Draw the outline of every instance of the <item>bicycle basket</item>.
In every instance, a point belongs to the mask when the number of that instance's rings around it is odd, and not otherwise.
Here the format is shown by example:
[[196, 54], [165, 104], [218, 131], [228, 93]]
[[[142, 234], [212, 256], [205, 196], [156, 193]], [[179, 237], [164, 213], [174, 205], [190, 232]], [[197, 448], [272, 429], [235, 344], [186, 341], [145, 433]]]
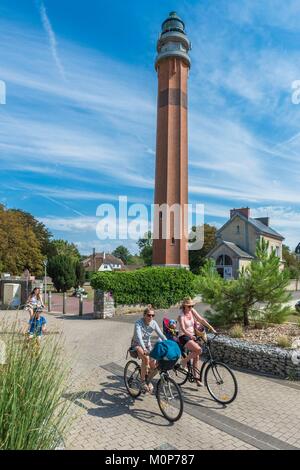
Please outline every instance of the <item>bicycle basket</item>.
[[163, 359], [158, 361], [158, 366], [161, 371], [165, 371], [172, 370], [176, 363], [177, 363], [178, 359], [174, 360], [165, 360]]
[[207, 336], [207, 334], [204, 328], [199, 327], [199, 325], [196, 325], [198, 326], [194, 328], [194, 330], [196, 337], [200, 338], [204, 343], [206, 343], [208, 339]]

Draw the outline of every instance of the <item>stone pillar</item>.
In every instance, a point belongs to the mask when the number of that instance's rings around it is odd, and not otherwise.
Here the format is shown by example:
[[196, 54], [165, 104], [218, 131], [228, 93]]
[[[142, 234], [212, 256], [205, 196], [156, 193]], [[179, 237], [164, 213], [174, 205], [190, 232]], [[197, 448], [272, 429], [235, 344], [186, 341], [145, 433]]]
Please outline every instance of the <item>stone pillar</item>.
[[104, 292], [100, 290], [95, 290], [94, 295], [94, 318], [103, 319], [107, 318], [111, 318], [116, 315], [115, 314], [115, 309], [114, 300], [112, 294], [108, 292]]

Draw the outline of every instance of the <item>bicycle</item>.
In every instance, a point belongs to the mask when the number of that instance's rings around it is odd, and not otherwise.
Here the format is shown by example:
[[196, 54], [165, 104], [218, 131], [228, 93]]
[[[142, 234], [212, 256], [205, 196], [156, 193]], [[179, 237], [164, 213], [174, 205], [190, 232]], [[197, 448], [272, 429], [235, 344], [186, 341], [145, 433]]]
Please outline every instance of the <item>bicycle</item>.
[[[238, 386], [236, 378], [231, 369], [226, 364], [214, 360], [210, 348], [211, 341], [218, 335], [216, 333], [210, 340], [206, 335], [197, 336], [195, 341], [201, 344], [205, 344], [208, 354], [208, 358], [204, 360], [200, 369], [193, 368], [191, 361], [188, 362], [187, 369], [182, 368], [180, 364], [174, 366], [171, 377], [178, 385], [183, 386], [188, 380], [191, 384], [197, 380], [201, 381], [204, 377], [204, 384], [212, 398], [219, 403], [225, 405], [232, 403], [236, 398], [238, 391]], [[183, 352], [183, 357], [186, 357], [186, 352]]]
[[[158, 372], [160, 376], [156, 386], [156, 398], [160, 409], [164, 417], [170, 422], [176, 422], [181, 418], [183, 411], [183, 401], [182, 392], [179, 385], [169, 376], [169, 370], [172, 370], [177, 361], [164, 361], [158, 361], [158, 366], [152, 373], [152, 379], [157, 372]], [[127, 391], [132, 398], [138, 398], [142, 393], [141, 371], [141, 367], [139, 363], [134, 360], [129, 360], [125, 366], [124, 371], [124, 380]], [[150, 380], [148, 375], [148, 379], [146, 376], [146, 383]]]

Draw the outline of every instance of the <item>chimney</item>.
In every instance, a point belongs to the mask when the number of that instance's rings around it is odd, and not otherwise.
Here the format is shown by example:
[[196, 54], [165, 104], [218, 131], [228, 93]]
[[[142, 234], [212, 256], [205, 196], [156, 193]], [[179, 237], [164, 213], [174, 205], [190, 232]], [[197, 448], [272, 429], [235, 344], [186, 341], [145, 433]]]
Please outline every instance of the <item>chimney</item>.
[[93, 250], [93, 270], [96, 271], [96, 263], [95, 265], [96, 251], [94, 247]]
[[250, 208], [246, 207], [248, 208], [244, 208], [234, 209], [230, 210], [230, 218], [234, 218], [232, 217], [236, 215], [236, 214], [240, 214], [249, 219], [250, 215]]
[[264, 217], [262, 218], [258, 218], [254, 219], [257, 220], [264, 224], [264, 225], [269, 226], [269, 224], [270, 218], [268, 217]]

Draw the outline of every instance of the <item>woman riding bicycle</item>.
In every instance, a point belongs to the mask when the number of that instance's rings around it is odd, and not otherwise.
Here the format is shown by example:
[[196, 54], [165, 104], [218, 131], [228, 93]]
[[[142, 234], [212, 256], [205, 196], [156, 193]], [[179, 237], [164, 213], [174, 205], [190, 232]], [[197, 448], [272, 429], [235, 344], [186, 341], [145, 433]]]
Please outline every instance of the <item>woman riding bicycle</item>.
[[[179, 342], [182, 347], [186, 347], [189, 352], [186, 358], [183, 359], [181, 364], [183, 368], [186, 368], [188, 362], [191, 360], [193, 361], [193, 367], [194, 371], [199, 368], [200, 357], [202, 350], [198, 342], [196, 342], [195, 331], [197, 328], [199, 323], [213, 332], [216, 333], [213, 327], [193, 308], [195, 304], [189, 297], [183, 300], [181, 307], [182, 312], [180, 314], [178, 318], [179, 330]], [[196, 382], [198, 386], [203, 386], [199, 378]]]
[[30, 319], [33, 318], [35, 310], [40, 307], [44, 308], [42, 297], [40, 292], [40, 288], [35, 287], [32, 291], [27, 300], [27, 302], [25, 308], [29, 313]]
[[165, 340], [167, 339], [160, 329], [158, 323], [154, 319], [155, 313], [151, 305], [149, 305], [144, 311], [143, 317], [135, 322], [135, 327], [130, 350], [132, 352], [137, 352], [138, 358], [142, 361], [141, 370], [141, 375], [142, 387], [143, 391], [152, 391], [153, 388], [151, 384], [147, 385], [145, 379], [146, 381], [146, 375], [149, 371], [149, 369], [155, 369], [156, 365], [156, 361], [150, 358], [149, 354], [151, 350], [151, 341], [150, 339], [153, 332], [156, 332], [161, 340]]

